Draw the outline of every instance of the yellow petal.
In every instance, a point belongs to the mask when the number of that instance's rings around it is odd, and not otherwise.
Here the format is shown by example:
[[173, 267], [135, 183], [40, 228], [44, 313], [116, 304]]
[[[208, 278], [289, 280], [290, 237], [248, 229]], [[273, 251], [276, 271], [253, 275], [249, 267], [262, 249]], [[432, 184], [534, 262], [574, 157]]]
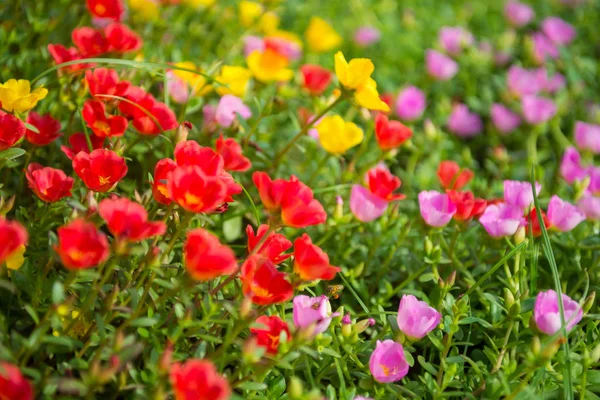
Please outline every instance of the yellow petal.
[[26, 248], [24, 245], [22, 245], [14, 251], [5, 259], [6, 267], [11, 270], [18, 270], [23, 264], [25, 260], [24, 255]]
[[277, 29], [280, 23], [280, 19], [278, 15], [271, 11], [270, 11], [263, 14], [259, 21], [259, 28], [264, 34], [268, 35], [274, 33]]
[[342, 52], [338, 51], [334, 56], [335, 70], [336, 75], [339, 81], [343, 86], [347, 87], [348, 79], [348, 68], [349, 66]]
[[370, 79], [367, 84], [363, 86], [356, 90], [354, 97], [359, 106], [372, 110], [387, 112], [389, 111], [389, 107], [386, 103], [382, 101], [376, 88], [375, 80]]
[[216, 90], [219, 95], [232, 94], [238, 97], [244, 97], [248, 86], [248, 83], [252, 76], [252, 72], [243, 67], [237, 66], [228, 66], [226, 65], [222, 67], [220, 75], [216, 77], [216, 81], [227, 86], [217, 86]]
[[263, 7], [261, 4], [251, 1], [244, 1], [239, 2], [239, 7], [240, 21], [244, 27], [250, 27], [255, 21], [263, 12]]
[[323, 118], [316, 128], [319, 134], [319, 139], [321, 144], [326, 151], [335, 154], [341, 154], [353, 147], [362, 142], [364, 135], [362, 130], [357, 126], [350, 122], [345, 122], [340, 116], [336, 115]]
[[315, 52], [324, 52], [329, 51], [339, 46], [342, 41], [342, 37], [335, 31], [331, 25], [321, 18], [317, 17], [312, 17], [305, 33], [305, 37], [311, 50]]
[[255, 78], [262, 82], [279, 81], [289, 81], [293, 76], [293, 71], [287, 68], [288, 64], [287, 58], [272, 50], [268, 49], [262, 53], [258, 50], [253, 52], [248, 56], [247, 61], [248, 66]]
[[17, 85], [16, 89], [18, 97], [25, 96], [26, 96], [30, 94], [30, 82], [27, 80], [20, 79], [17, 81]]
[[361, 86], [368, 84], [370, 77], [374, 70], [374, 66], [371, 60], [366, 58], [351, 59], [348, 65], [347, 83], [344, 86], [351, 89], [357, 89]]

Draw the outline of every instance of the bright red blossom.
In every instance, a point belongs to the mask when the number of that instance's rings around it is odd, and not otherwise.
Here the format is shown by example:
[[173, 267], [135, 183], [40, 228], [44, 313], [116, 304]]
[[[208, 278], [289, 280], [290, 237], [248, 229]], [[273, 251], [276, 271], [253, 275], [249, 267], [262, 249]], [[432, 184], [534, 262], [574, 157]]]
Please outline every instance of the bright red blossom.
[[87, 100], [84, 104], [82, 114], [87, 125], [89, 126], [96, 136], [103, 137], [116, 137], [123, 136], [127, 127], [128, 123], [127, 119], [121, 116], [106, 116], [106, 110], [103, 102], [92, 100]]
[[198, 228], [188, 232], [184, 247], [184, 252], [185, 266], [188, 272], [195, 280], [202, 281], [210, 280], [225, 275], [231, 275], [237, 268], [237, 264], [234, 252], [227, 246], [222, 244], [216, 236], [202, 228]]
[[27, 118], [27, 123], [34, 126], [38, 129], [39, 133], [33, 131], [29, 129], [26, 130], [26, 139], [31, 143], [38, 146], [43, 146], [47, 145], [62, 135], [60, 132], [61, 128], [60, 122], [54, 119], [48, 114], [42, 116], [34, 111], [30, 111]]
[[99, 205], [99, 215], [106, 221], [108, 229], [115, 237], [134, 242], [141, 241], [156, 236], [163, 235], [166, 230], [166, 226], [164, 222], [160, 221], [152, 222], [148, 220], [147, 212], [143, 206], [126, 198], [119, 198], [115, 197], [101, 201]]
[[67, 176], [63, 170], [48, 167], [44, 167], [36, 163], [32, 163], [28, 165], [26, 172], [26, 178], [31, 189], [42, 201], [52, 203], [61, 200], [62, 198], [71, 196], [71, 190], [74, 182], [73, 178]]
[[461, 169], [459, 165], [456, 162], [447, 160], [440, 163], [437, 174], [441, 185], [444, 189], [460, 190], [474, 177], [474, 173], [468, 169]]
[[127, 174], [127, 167], [124, 159], [111, 150], [103, 149], [97, 149], [90, 153], [80, 152], [74, 157], [72, 162], [75, 172], [89, 189], [98, 192], [105, 192], [109, 190]]
[[168, 197], [174, 201], [183, 208], [188, 211], [196, 213], [200, 213], [211, 212], [226, 201], [227, 188], [223, 180], [216, 176], [208, 176], [199, 166], [193, 165], [192, 166], [178, 167], [169, 175], [167, 184], [168, 192]]
[[156, 135], [168, 130], [175, 129], [178, 125], [175, 114], [166, 104], [158, 101], [150, 94], [146, 93], [142, 88], [131, 85], [125, 97], [129, 102], [121, 101], [119, 104], [119, 111], [133, 121], [133, 125], [141, 134], [150, 135]]
[[[123, 97], [127, 92], [131, 84], [127, 81], [120, 81], [119, 77], [116, 71], [112, 69], [102, 68], [97, 68], [93, 70], [87, 70], [85, 74], [85, 80], [91, 95], [95, 97], [98, 95], [106, 95]], [[98, 96], [97, 99], [101, 101], [107, 102], [114, 99], [109, 97]]]
[[336, 273], [341, 271], [341, 268], [330, 265], [328, 255], [319, 247], [313, 244], [311, 239], [305, 232], [301, 237], [296, 239], [294, 243], [294, 271], [303, 281], [311, 281], [319, 279], [326, 280], [330, 280], [335, 278]]
[[285, 273], [278, 271], [272, 261], [267, 258], [260, 255], [253, 255], [246, 260], [242, 267], [242, 288], [245, 295], [249, 297], [254, 304], [263, 305], [268, 305], [286, 302], [292, 298], [294, 290]]
[[216, 142], [216, 152], [223, 158], [225, 170], [232, 171], [237, 171], [241, 172], [246, 171], [251, 168], [251, 161], [243, 155], [241, 146], [232, 138], [224, 139], [222, 134]]
[[93, 57], [101, 55], [109, 51], [110, 47], [110, 44], [102, 32], [90, 27], [81, 27], [73, 29], [72, 34], [72, 41], [78, 49], [81, 55], [85, 58]]
[[379, 113], [376, 118], [375, 123], [375, 134], [379, 147], [383, 150], [389, 150], [397, 148], [411, 138], [413, 134], [412, 130], [399, 121], [389, 121], [388, 117], [383, 113]]
[[[90, 153], [90, 150], [85, 134], [80, 132], [81, 133], [76, 133], [70, 136], [68, 140], [71, 147], [61, 146], [61, 149], [66, 156], [71, 160], [80, 152]], [[92, 151], [98, 149], [102, 148], [105, 140], [105, 138], [94, 135], [91, 135], [90, 140], [92, 147]]]
[[484, 212], [488, 204], [486, 200], [479, 198], [475, 198], [472, 192], [469, 191], [463, 192], [452, 190], [446, 190], [451, 202], [456, 206], [456, 212], [453, 217], [456, 221], [467, 221], [473, 218], [478, 217]]
[[287, 323], [277, 316], [261, 316], [256, 320], [256, 324], [262, 325], [262, 327], [254, 327], [249, 330], [256, 338], [258, 345], [265, 348], [267, 353], [273, 355], [277, 354], [281, 339], [282, 332], [285, 332], [286, 341], [291, 337], [288, 325]]
[[269, 229], [269, 225], [263, 224], [259, 226], [255, 236], [253, 227], [250, 225], [247, 226], [246, 231], [248, 238], [248, 242], [247, 246], [249, 253], [259, 254], [270, 259], [273, 263], [278, 264], [291, 256], [293, 254], [283, 254], [284, 252], [292, 247], [292, 242], [287, 239], [283, 234], [279, 234], [273, 231], [269, 233], [269, 235], [257, 251], [255, 248], [257, 246]]
[[229, 399], [231, 392], [228, 381], [216, 371], [214, 364], [208, 360], [191, 359], [182, 364], [177, 363], [172, 365], [170, 371], [170, 379], [175, 395], [175, 400], [225, 400]]
[[77, 219], [58, 229], [58, 244], [55, 248], [64, 266], [68, 269], [81, 269], [93, 267], [106, 261], [110, 255], [108, 241], [105, 235], [97, 229], [93, 223], [81, 219]]
[[88, 9], [90, 13], [93, 17], [110, 19], [116, 21], [120, 21], [123, 15], [124, 11], [124, 6], [121, 0], [87, 0], [86, 3]]
[[9, 221], [0, 216], [0, 265], [12, 254], [22, 246], [26, 245], [28, 241], [28, 234], [25, 228], [19, 223], [15, 221]]
[[0, 111], [0, 151], [7, 149], [11, 147], [19, 141], [26, 133], [26, 128], [23, 122], [19, 119], [11, 114]]
[[34, 394], [32, 386], [28, 380], [24, 377], [17, 366], [6, 362], [0, 362], [0, 399], [5, 400], [33, 400]]
[[318, 65], [308, 64], [304, 64], [300, 69], [303, 79], [303, 87], [309, 91], [313, 95], [319, 95], [325, 91], [329, 85], [331, 81], [332, 75], [330, 71]]
[[[47, 48], [56, 65], [60, 64], [81, 59], [82, 57], [78, 50], [74, 47], [66, 48], [60, 44], [48, 44]], [[82, 69], [87, 68], [88, 64], [81, 63], [79, 64], [74, 64], [67, 66], [61, 68], [61, 70], [65, 70], [73, 72]]]
[[391, 174], [387, 168], [378, 166], [368, 171], [366, 179], [369, 191], [380, 198], [387, 201], [395, 201], [404, 199], [406, 196], [402, 194], [395, 194], [394, 191], [400, 188], [402, 182], [399, 178]]
[[169, 174], [177, 168], [176, 164], [173, 160], [166, 158], [168, 159], [163, 159], [157, 162], [154, 172], [152, 188], [153, 198], [158, 202], [165, 205], [170, 205], [172, 201], [169, 196], [167, 185], [168, 178]]
[[[531, 224], [528, 223], [527, 228], [527, 233], [531, 229], [532, 234], [534, 237], [538, 237], [542, 235], [541, 225], [538, 218], [536, 209], [534, 206], [528, 215], [527, 222], [531, 221]], [[552, 225], [546, 214], [543, 210], [540, 210], [542, 217], [543, 222], [547, 231], [551, 226]]]
[[122, 53], [132, 52], [138, 50], [142, 47], [142, 40], [140, 36], [125, 25], [115, 22], [105, 28], [104, 32], [110, 45], [110, 50]]
[[298, 228], [319, 224], [325, 222], [327, 216], [322, 206], [314, 197], [312, 190], [293, 175], [289, 180], [278, 179], [272, 180], [265, 172], [255, 172], [252, 177], [254, 183], [258, 190], [263, 205], [271, 212], [280, 212], [282, 222], [288, 226]]

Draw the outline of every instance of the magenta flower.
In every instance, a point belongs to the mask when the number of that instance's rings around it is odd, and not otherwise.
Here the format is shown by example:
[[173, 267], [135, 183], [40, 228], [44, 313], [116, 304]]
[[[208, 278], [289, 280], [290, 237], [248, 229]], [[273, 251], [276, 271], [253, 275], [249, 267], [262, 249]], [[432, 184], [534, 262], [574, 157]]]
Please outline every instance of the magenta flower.
[[556, 106], [552, 100], [546, 98], [530, 95], [532, 96], [527, 96], [522, 99], [522, 109], [525, 120], [530, 124], [534, 125], [543, 123], [548, 121], [555, 115], [557, 110]]
[[585, 220], [585, 215], [579, 211], [577, 207], [559, 198], [558, 196], [554, 195], [551, 199], [548, 206], [547, 217], [551, 224], [551, 226], [562, 232], [566, 232], [572, 230], [580, 223]]
[[436, 310], [423, 301], [419, 301], [414, 295], [403, 295], [399, 306], [397, 320], [399, 329], [411, 340], [417, 340], [422, 338], [428, 333], [437, 327], [441, 320], [441, 314]]
[[557, 17], [547, 17], [542, 23], [542, 30], [549, 39], [556, 44], [561, 45], [567, 45], [573, 41], [576, 35], [576, 31], [574, 27], [570, 24], [563, 20]]
[[600, 195], [600, 167], [589, 167], [587, 174], [589, 176], [590, 180], [587, 190], [590, 192], [595, 195]]
[[547, 58], [551, 59], [555, 59], [559, 57], [560, 53], [558, 48], [544, 33], [538, 32], [532, 33], [531, 39], [533, 43], [533, 55], [535, 59], [539, 64], [544, 63]]
[[420, 212], [425, 222], [432, 227], [442, 227], [449, 223], [456, 211], [456, 206], [451, 202], [449, 197], [447, 194], [434, 191], [421, 191], [418, 196]]
[[222, 97], [221, 98], [218, 104], [215, 115], [216, 122], [223, 127], [229, 127], [236, 118], [236, 114], [240, 114], [242, 118], [247, 119], [252, 115], [250, 108], [243, 103], [242, 99], [235, 96], [227, 94]]
[[442, 47], [446, 53], [456, 56], [460, 54], [465, 47], [471, 46], [474, 42], [474, 37], [470, 32], [461, 27], [442, 27], [439, 33], [439, 40]]
[[563, 155], [560, 167], [561, 176], [570, 184], [571, 184], [575, 181], [584, 179], [586, 177], [587, 173], [586, 169], [582, 167], [581, 162], [581, 157], [578, 151], [574, 147], [570, 147], [565, 150]]
[[600, 154], [600, 125], [586, 123], [581, 121], [577, 121], [575, 125], [575, 140], [578, 147], [582, 150], [588, 150], [596, 154]]
[[426, 107], [426, 96], [421, 90], [414, 86], [408, 86], [400, 92], [396, 100], [396, 112], [401, 120], [410, 121], [420, 119]]
[[580, 212], [585, 215], [586, 219], [593, 220], [600, 220], [600, 197], [594, 196], [591, 192], [586, 191], [581, 199], [578, 201], [577, 206]]
[[216, 106], [210, 104], [206, 104], [202, 109], [203, 117], [202, 127], [202, 131], [209, 132], [213, 132], [216, 128], [217, 123], [216, 118]]
[[293, 320], [296, 328], [306, 328], [312, 326], [314, 326], [313, 334], [316, 335], [326, 331], [330, 324], [333, 317], [339, 316], [339, 313], [332, 313], [331, 305], [326, 295], [311, 297], [304, 295], [299, 295], [294, 297], [293, 302]]
[[469, 111], [468, 107], [464, 104], [456, 104], [453, 108], [451, 115], [449, 117], [447, 125], [449, 130], [456, 135], [462, 137], [472, 137], [480, 134], [483, 129], [483, 124], [480, 117], [475, 113]]
[[548, 93], [552, 94], [560, 90], [565, 87], [566, 83], [565, 77], [561, 74], [557, 72], [553, 76], [548, 76], [548, 72], [545, 68], [541, 68], [537, 70], [538, 78], [544, 90]]
[[[515, 207], [523, 211], [529, 209], [534, 202], [534, 198], [531, 183], [512, 180], [504, 180], [504, 202], [508, 205]], [[538, 196], [542, 186], [536, 182], [536, 193]]]
[[384, 214], [388, 206], [389, 202], [374, 194], [368, 189], [361, 185], [354, 185], [352, 188], [350, 198], [350, 210], [357, 219], [363, 222], [369, 222], [378, 218]]
[[[537, 328], [542, 332], [548, 335], [553, 335], [561, 329], [561, 324], [560, 307], [558, 301], [558, 295], [553, 289], [548, 291], [539, 293], [536, 298], [533, 315]], [[569, 331], [583, 318], [583, 312], [582, 307], [568, 296], [562, 293], [564, 316], [567, 331]]]
[[352, 400], [375, 400], [371, 398], [368, 398], [361, 396], [357, 396]]
[[246, 58], [252, 53], [257, 50], [263, 52], [266, 46], [263, 38], [256, 36], [251, 35], [243, 37], [244, 47], [244, 55]]
[[506, 18], [513, 26], [520, 27], [524, 26], [531, 22], [535, 17], [535, 13], [533, 9], [529, 6], [520, 2], [511, 0], [505, 5], [504, 12]]
[[379, 41], [381, 36], [381, 34], [379, 30], [373, 27], [369, 26], [364, 26], [357, 29], [354, 34], [354, 42], [360, 47], [367, 47]]
[[507, 107], [503, 105], [498, 103], [494, 103], [491, 108], [490, 112], [492, 121], [494, 125], [500, 133], [504, 134], [508, 134], [518, 128], [521, 123], [521, 117], [516, 113], [511, 110]]
[[437, 80], [445, 81], [449, 80], [455, 76], [459, 69], [459, 67], [457, 63], [449, 57], [435, 50], [429, 49], [426, 52], [426, 68], [429, 75]]
[[395, 382], [402, 379], [408, 373], [409, 367], [404, 355], [404, 350], [401, 344], [392, 340], [378, 341], [375, 349], [370, 358], [369, 365], [371, 373], [376, 381], [383, 383]]
[[490, 236], [496, 238], [500, 238], [506, 236], [511, 236], [514, 234], [524, 221], [523, 218], [523, 211], [516, 207], [503, 203], [496, 205], [494, 204], [487, 206], [483, 214], [479, 219], [479, 221]]
[[509, 68], [507, 75], [507, 86], [509, 90], [514, 96], [519, 97], [530, 95], [534, 95], [540, 92], [543, 88], [544, 81], [540, 81], [537, 71], [529, 70], [514, 65]]

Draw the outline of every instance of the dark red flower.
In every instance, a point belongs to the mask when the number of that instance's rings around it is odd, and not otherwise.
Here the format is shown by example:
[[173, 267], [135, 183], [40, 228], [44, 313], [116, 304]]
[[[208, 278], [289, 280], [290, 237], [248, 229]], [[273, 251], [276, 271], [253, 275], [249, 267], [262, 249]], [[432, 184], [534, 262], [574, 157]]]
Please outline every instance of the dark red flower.
[[375, 134], [378, 145], [383, 150], [389, 150], [397, 148], [411, 138], [413, 134], [412, 130], [399, 121], [389, 121], [388, 117], [383, 113], [379, 113], [376, 118], [375, 123]]
[[330, 265], [328, 255], [319, 247], [313, 244], [311, 239], [305, 232], [301, 237], [295, 240], [294, 245], [294, 271], [303, 281], [311, 281], [319, 279], [326, 280], [334, 279], [336, 274], [341, 271], [341, 268]]
[[110, 50], [120, 53], [132, 52], [140, 49], [142, 45], [142, 40], [140, 36], [125, 25], [115, 22], [106, 27], [104, 31], [107, 39], [110, 44]]
[[141, 241], [151, 237], [163, 235], [166, 230], [166, 226], [164, 222], [160, 221], [153, 222], [149, 221], [147, 212], [143, 206], [126, 198], [118, 198], [116, 196], [110, 199], [105, 199], [100, 202], [99, 207], [99, 214], [104, 219], [107, 224], [108, 230], [117, 238], [133, 242]]
[[277, 354], [283, 332], [285, 332], [285, 336], [286, 340], [290, 340], [291, 337], [288, 324], [279, 317], [277, 316], [261, 316], [256, 320], [256, 324], [262, 325], [262, 327], [254, 327], [249, 330], [256, 338], [258, 346], [264, 347], [268, 354], [275, 355]]
[[292, 298], [294, 290], [285, 273], [278, 271], [272, 261], [267, 258], [260, 255], [253, 255], [246, 260], [242, 267], [242, 288], [245, 295], [249, 297], [254, 304], [263, 305], [268, 305], [282, 303], [288, 301]]
[[227, 246], [221, 243], [218, 237], [207, 231], [201, 228], [188, 231], [184, 247], [184, 254], [185, 266], [188, 272], [195, 280], [204, 281], [211, 280], [224, 275], [231, 275], [237, 268], [237, 262], [234, 252]]
[[26, 172], [26, 178], [31, 189], [42, 201], [50, 203], [58, 201], [65, 197], [71, 197], [71, 190], [74, 182], [73, 178], [67, 176], [63, 170], [48, 167], [44, 167], [36, 163], [32, 163], [28, 165]]
[[303, 78], [303, 87], [309, 91], [313, 95], [319, 95], [325, 91], [329, 85], [331, 81], [332, 75], [330, 71], [318, 65], [309, 64], [305, 64], [300, 68]]
[[12, 364], [5, 362], [0, 362], [0, 399], [5, 400], [34, 400], [34, 394], [32, 386], [28, 380], [24, 377], [18, 367]]
[[247, 226], [246, 231], [248, 238], [247, 246], [249, 253], [259, 254], [270, 259], [273, 263], [278, 264], [293, 255], [291, 254], [282, 254], [292, 247], [292, 242], [287, 239], [284, 235], [272, 231], [267, 238], [262, 244], [258, 250], [254, 250], [255, 248], [269, 229], [268, 225], [263, 224], [259, 226], [255, 236], [253, 227], [250, 225]]
[[102, 32], [90, 27], [82, 27], [76, 28], [72, 31], [72, 40], [75, 45], [83, 57], [93, 57], [101, 55], [109, 51], [110, 45]]
[[0, 151], [7, 149], [11, 147], [19, 141], [26, 133], [26, 128], [23, 122], [19, 119], [11, 114], [0, 111]]
[[170, 371], [170, 379], [175, 396], [175, 400], [225, 400], [229, 399], [231, 392], [228, 381], [216, 371], [214, 364], [208, 360], [191, 359], [182, 364], [177, 363], [172, 365]]
[[479, 216], [484, 212], [488, 204], [486, 200], [479, 198], [475, 198], [472, 192], [469, 191], [463, 192], [452, 190], [446, 190], [451, 202], [456, 206], [456, 212], [453, 217], [456, 221], [466, 221]]
[[[127, 81], [120, 81], [117, 73], [114, 69], [101, 68], [97, 68], [93, 70], [87, 70], [85, 74], [85, 80], [91, 95], [95, 97], [98, 95], [106, 95], [123, 97], [127, 92], [131, 84]], [[101, 101], [107, 102], [114, 99], [109, 97], [98, 96], [97, 99]]]
[[162, 160], [158, 161], [155, 167], [153, 179], [152, 190], [154, 199], [161, 204], [168, 205], [172, 203], [168, 193], [167, 183], [169, 174], [177, 168], [176, 163], [172, 160], [167, 158]]
[[86, 4], [89, 11], [92, 16], [98, 18], [104, 18], [116, 21], [120, 21], [123, 15], [124, 11], [124, 6], [121, 0], [87, 0]]
[[[89, 154], [91, 152], [85, 134], [80, 132], [81, 133], [76, 133], [70, 136], [68, 140], [71, 147], [61, 146], [61, 149], [65, 154], [68, 158], [72, 160], [79, 152], [84, 152]], [[90, 135], [90, 142], [92, 147], [92, 151], [98, 149], [102, 148], [105, 140], [105, 138], [94, 135]]]
[[368, 188], [371, 193], [387, 201], [395, 201], [404, 199], [406, 196], [402, 194], [395, 194], [394, 191], [400, 188], [402, 182], [399, 178], [391, 174], [389, 170], [384, 166], [377, 166], [368, 171], [366, 179]]
[[241, 146], [232, 138], [224, 139], [222, 133], [220, 137], [216, 142], [216, 152], [223, 158], [225, 170], [232, 171], [239, 171], [241, 172], [246, 171], [251, 168], [251, 162], [247, 157], [243, 156]]
[[[528, 216], [527, 221], [528, 223], [527, 228], [528, 233], [530, 228], [532, 233], [533, 237], [538, 237], [542, 235], [541, 225], [538, 218], [536, 209], [537, 208], [533, 207]], [[540, 210], [542, 217], [543, 222], [547, 231], [551, 226], [552, 225], [548, 218], [546, 214], [543, 210]], [[531, 222], [529, 225], [529, 220]]]
[[459, 165], [456, 162], [447, 160], [440, 163], [437, 174], [441, 185], [444, 189], [458, 190], [462, 189], [474, 177], [474, 173], [468, 169], [461, 169]]
[[106, 261], [110, 254], [108, 241], [105, 235], [97, 229], [93, 223], [81, 219], [77, 219], [63, 226], [58, 229], [58, 244], [55, 248], [64, 266], [68, 269], [81, 269], [93, 267]]
[[89, 189], [98, 192], [104, 192], [108, 191], [127, 174], [127, 166], [124, 158], [118, 156], [115, 152], [105, 149], [97, 149], [88, 154], [84, 152], [80, 152], [72, 159], [73, 168], [78, 175]]
[[61, 128], [60, 122], [51, 117], [49, 114], [43, 115], [43, 116], [34, 111], [30, 111], [27, 118], [27, 123], [36, 127], [39, 133], [33, 131], [29, 129], [26, 130], [26, 139], [31, 143], [38, 146], [43, 146], [47, 145], [62, 135], [60, 132]]
[[21, 247], [27, 244], [28, 238], [28, 234], [25, 228], [21, 224], [16, 221], [9, 221], [0, 216], [0, 264], [2, 264], [7, 258]]
[[128, 125], [128, 122], [126, 118], [121, 116], [107, 116], [105, 106], [103, 102], [92, 100], [87, 100], [84, 104], [83, 110], [82, 112], [84, 120], [96, 136], [103, 137], [116, 137], [123, 136]]

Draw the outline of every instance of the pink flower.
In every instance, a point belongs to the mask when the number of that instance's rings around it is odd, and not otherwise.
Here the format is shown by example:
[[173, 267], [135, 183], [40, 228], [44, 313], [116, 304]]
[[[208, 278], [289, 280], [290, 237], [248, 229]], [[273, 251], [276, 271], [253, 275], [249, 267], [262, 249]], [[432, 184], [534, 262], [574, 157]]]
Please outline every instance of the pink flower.
[[575, 140], [578, 147], [582, 150], [588, 150], [596, 154], [600, 154], [600, 125], [590, 124], [581, 121], [577, 121], [575, 125]]
[[545, 68], [541, 68], [537, 70], [537, 72], [539, 81], [543, 89], [548, 93], [552, 94], [560, 90], [565, 87], [566, 83], [565, 77], [561, 74], [557, 72], [553, 76], [548, 76], [548, 72]]
[[420, 212], [425, 222], [429, 225], [435, 227], [442, 227], [449, 223], [456, 211], [456, 206], [451, 202], [449, 197], [447, 194], [434, 191], [423, 191], [419, 193], [418, 199], [419, 201]]
[[542, 30], [549, 39], [556, 44], [561, 45], [567, 45], [573, 41], [576, 35], [576, 30], [572, 25], [557, 17], [549, 17], [544, 19], [542, 23]]
[[421, 118], [422, 115], [426, 107], [426, 96], [421, 90], [414, 86], [408, 86], [400, 92], [396, 100], [396, 112], [400, 119], [407, 121], [415, 120]]
[[600, 195], [600, 167], [589, 167], [587, 174], [589, 176], [590, 180], [587, 190], [588, 191], [595, 195]]
[[316, 335], [327, 330], [331, 322], [332, 318], [338, 316], [340, 313], [332, 313], [331, 306], [327, 297], [324, 295], [316, 297], [311, 297], [304, 295], [299, 295], [293, 298], [293, 320], [296, 328], [306, 328], [310, 326], [314, 326], [313, 334]]
[[521, 3], [517, 1], [510, 1], [505, 5], [504, 12], [507, 19], [513, 26], [520, 27], [524, 26], [531, 22], [535, 17], [535, 13], [533, 9], [529, 6], [525, 4]]
[[[512, 180], [506, 180], [502, 183], [504, 184], [504, 202], [508, 205], [515, 207], [523, 211], [529, 209], [534, 202], [534, 198], [531, 183]], [[536, 194], [539, 194], [542, 187], [536, 181]]]
[[361, 185], [354, 185], [352, 188], [350, 198], [350, 210], [357, 219], [363, 222], [369, 222], [378, 218], [384, 214], [388, 206], [389, 202], [374, 194], [368, 189]]
[[242, 118], [247, 119], [252, 115], [249, 107], [245, 105], [241, 99], [233, 95], [226, 94], [221, 98], [218, 104], [215, 115], [216, 122], [223, 127], [229, 127], [236, 118], [236, 114], [240, 114]]
[[265, 49], [265, 42], [262, 38], [255, 36], [250, 35], [243, 38], [244, 44], [244, 53], [245, 59], [252, 53], [257, 50], [262, 53]]
[[462, 27], [442, 27], [439, 33], [439, 40], [441, 45], [446, 52], [451, 55], [458, 55], [462, 52], [463, 48], [470, 46], [474, 43], [474, 39], [473, 35]]
[[531, 39], [533, 43], [533, 55], [536, 61], [541, 64], [545, 62], [546, 58], [554, 59], [558, 58], [560, 54], [559, 50], [553, 42], [544, 34], [540, 32], [536, 32], [532, 34]]
[[[553, 289], [548, 291], [539, 293], [536, 298], [533, 315], [537, 328], [542, 332], [548, 335], [553, 335], [561, 329], [561, 319], [557, 293]], [[567, 331], [569, 331], [583, 318], [583, 311], [581, 306], [567, 295], [562, 294], [564, 317]]]
[[551, 119], [556, 113], [556, 106], [551, 99], [530, 95], [532, 96], [527, 96], [522, 99], [522, 109], [525, 120], [532, 125], [544, 123]]
[[397, 319], [398, 327], [406, 336], [412, 340], [417, 340], [422, 338], [435, 328], [441, 322], [441, 314], [436, 310], [423, 301], [419, 301], [414, 295], [403, 295], [399, 306]]
[[581, 180], [585, 178], [587, 174], [586, 169], [582, 167], [581, 162], [581, 157], [579, 153], [575, 147], [568, 147], [564, 152], [560, 167], [560, 171], [563, 178], [570, 184], [577, 180]]
[[203, 118], [202, 127], [202, 131], [211, 133], [216, 130], [217, 121], [216, 120], [216, 106], [211, 104], [207, 104], [202, 107]]
[[480, 117], [475, 113], [469, 111], [468, 107], [464, 104], [456, 104], [453, 108], [452, 112], [448, 120], [447, 126], [450, 131], [460, 137], [472, 137], [480, 134], [483, 128], [483, 124]]
[[409, 367], [404, 355], [404, 350], [401, 344], [392, 340], [378, 341], [375, 349], [370, 358], [369, 365], [371, 373], [376, 381], [383, 383], [395, 382], [403, 378], [408, 373]]
[[368, 26], [364, 26], [357, 29], [354, 34], [354, 42], [360, 47], [367, 47], [379, 41], [381, 36], [380, 31], [374, 27]]
[[511, 133], [513, 131], [518, 128], [521, 123], [521, 119], [519, 115], [511, 110], [507, 107], [503, 105], [498, 103], [494, 103], [491, 108], [490, 112], [492, 121], [494, 125], [500, 133], [505, 134]]
[[357, 396], [352, 400], [375, 400], [372, 398], [368, 398], [361, 396]]
[[445, 81], [449, 80], [455, 76], [459, 69], [459, 67], [457, 63], [449, 57], [435, 50], [429, 49], [426, 52], [426, 68], [429, 75], [437, 80]]
[[540, 92], [543, 88], [543, 83], [539, 78], [536, 71], [529, 70], [514, 65], [509, 68], [507, 75], [507, 86], [509, 90], [514, 96], [519, 97], [530, 95], [534, 95]]
[[479, 221], [490, 236], [497, 238], [508, 236], [512, 236], [523, 222], [523, 211], [516, 207], [503, 203], [497, 205], [493, 204], [488, 206], [485, 210]]
[[549, 202], [547, 215], [552, 227], [557, 229], [562, 232], [566, 232], [572, 230], [580, 223], [585, 220], [585, 215], [578, 210], [577, 207], [568, 202], [562, 200], [558, 196], [554, 195]]
[[169, 94], [173, 99], [176, 103], [181, 104], [187, 102], [190, 92], [188, 85], [184, 80], [177, 76], [174, 72], [169, 70], [166, 74], [167, 74], [167, 87]]
[[580, 212], [586, 216], [586, 219], [593, 220], [600, 220], [600, 197], [595, 196], [589, 192], [586, 191], [581, 199], [578, 201], [577, 206]]

